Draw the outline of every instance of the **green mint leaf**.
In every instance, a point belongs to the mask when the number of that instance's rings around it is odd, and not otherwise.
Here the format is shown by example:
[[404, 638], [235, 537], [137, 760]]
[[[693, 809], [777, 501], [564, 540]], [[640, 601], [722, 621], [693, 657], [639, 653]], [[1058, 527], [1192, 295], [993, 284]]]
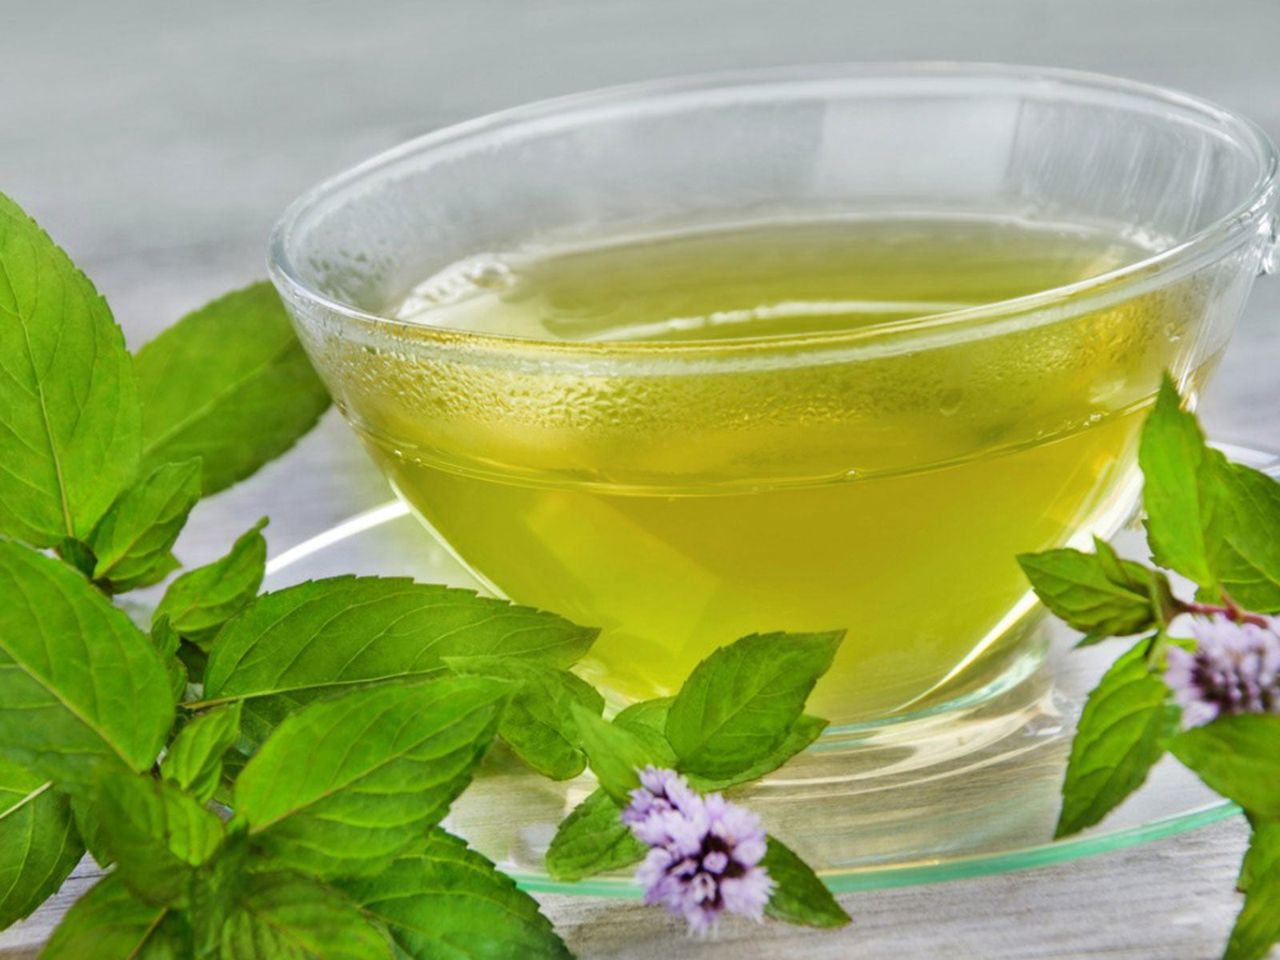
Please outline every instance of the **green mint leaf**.
[[1179, 760], [1193, 771], [1212, 789], [1236, 803], [1252, 814], [1271, 819], [1280, 819], [1280, 715], [1261, 715], [1244, 714], [1222, 716], [1206, 725], [1181, 732], [1170, 743], [1169, 749]]
[[1143, 497], [1149, 542], [1154, 560], [1162, 566], [1176, 570], [1202, 586], [1213, 586], [1218, 581], [1211, 557], [1212, 549], [1206, 534], [1212, 522], [1213, 502], [1212, 481], [1206, 471], [1207, 449], [1203, 435], [1193, 414], [1182, 409], [1180, 397], [1172, 380], [1166, 374], [1155, 405], [1144, 426], [1140, 442], [1139, 459], [1144, 477]]
[[106, 852], [116, 864], [116, 873], [139, 899], [152, 904], [185, 903], [196, 869], [210, 860], [222, 842], [225, 830], [219, 818], [173, 785], [140, 775], [116, 774], [104, 778], [99, 787], [95, 806], [100, 840]]
[[500, 723], [498, 734], [517, 756], [537, 772], [553, 780], [571, 779], [581, 773], [586, 765], [585, 756], [577, 745], [578, 730], [569, 706], [575, 703], [598, 714], [604, 710], [604, 700], [592, 686], [568, 671], [536, 662], [491, 655], [443, 658], [448, 668], [459, 675], [487, 676], [512, 682], [514, 692]]
[[238, 538], [227, 555], [212, 563], [189, 571], [176, 578], [166, 591], [154, 614], [153, 624], [166, 617], [178, 634], [201, 646], [207, 645], [223, 625], [238, 613], [255, 598], [264, 576], [267, 547], [261, 532], [268, 520], [264, 518]]
[[0, 760], [0, 930], [27, 916], [57, 890], [85, 852], [77, 834], [67, 798], [55, 792], [50, 783], [13, 764]]
[[139, 484], [129, 488], [113, 503], [91, 533], [87, 544], [96, 557], [92, 578], [119, 593], [158, 582], [179, 566], [171, 550], [192, 509], [200, 497], [200, 460], [194, 459], [158, 467]]
[[161, 616], [152, 623], [151, 639], [162, 659], [170, 684], [171, 693], [175, 702], [180, 701], [185, 693], [188, 680], [187, 668], [177, 657], [181, 644], [181, 638], [173, 628], [167, 616]]
[[644, 701], [638, 701], [627, 706], [612, 719], [614, 723], [632, 730], [637, 730], [646, 728], [664, 734], [668, 714], [674, 697], [663, 697]]
[[213, 797], [222, 776], [224, 754], [234, 745], [239, 735], [241, 703], [234, 703], [208, 712], [189, 722], [178, 734], [170, 745], [161, 764], [160, 770], [162, 777], [193, 796], [203, 804]]
[[65, 564], [17, 544], [0, 542], [0, 754], [68, 789], [90, 784], [102, 766], [139, 771], [149, 767], [163, 744], [173, 720], [173, 701], [162, 661], [149, 638], [80, 575]]
[[376, 876], [349, 881], [342, 885], [359, 904], [389, 930], [401, 957], [410, 958], [520, 958], [524, 960], [568, 960], [572, 956], [532, 898], [520, 890], [487, 859], [468, 848], [462, 840], [436, 828], [422, 852], [402, 857]]
[[96, 802], [88, 792], [81, 792], [70, 797], [71, 810], [77, 832], [88, 853], [99, 866], [105, 868], [111, 866], [113, 861], [104, 844], [100, 827]]
[[672, 703], [665, 727], [666, 736], [675, 752], [682, 771], [710, 778], [731, 777], [778, 751], [801, 714], [807, 698], [818, 678], [829, 668], [844, 634], [840, 632], [750, 635], [717, 650], [696, 666]]
[[43, 960], [188, 960], [191, 956], [186, 924], [167, 907], [146, 904], [134, 897], [118, 875], [107, 875], [75, 903], [64, 917], [39, 956]]
[[[701, 792], [725, 789], [732, 786], [753, 781], [781, 767], [789, 760], [812, 744], [827, 726], [827, 721], [803, 714], [793, 725], [783, 741], [774, 751], [761, 757], [758, 761], [724, 777], [709, 777], [686, 773], [689, 783]], [[639, 702], [629, 705], [614, 718], [613, 723], [640, 735], [655, 757], [654, 766], [677, 767], [678, 762], [665, 737], [666, 721], [673, 699], [668, 697]]]
[[1224, 960], [1263, 960], [1275, 944], [1280, 942], [1280, 820], [1255, 819], [1249, 848], [1245, 856], [1242, 873], [1248, 877], [1248, 883], [1241, 886], [1246, 895], [1244, 906], [1232, 930]]
[[593, 712], [573, 703], [571, 709], [578, 727], [581, 744], [601, 788], [622, 806], [629, 802], [629, 793], [640, 785], [638, 772], [649, 765], [666, 766], [665, 758], [655, 753], [650, 742], [641, 734], [632, 729], [609, 722]]
[[1180, 711], [1170, 703], [1168, 690], [1160, 676], [1149, 672], [1147, 654], [1151, 640], [1142, 640], [1115, 662], [1088, 697], [1073, 740], [1063, 788], [1063, 801], [1055, 837], [1067, 836], [1098, 822], [1144, 782], [1151, 768], [1162, 757], [1171, 738], [1177, 733]]
[[596, 634], [554, 615], [458, 590], [401, 579], [342, 577], [305, 583], [261, 596], [220, 633], [212, 649], [204, 679], [207, 700], [246, 699], [242, 734], [259, 743], [288, 713], [318, 697], [374, 682], [420, 678], [443, 672], [445, 656], [497, 655], [524, 658], [565, 668], [587, 651]]
[[0, 533], [43, 547], [55, 546], [66, 537], [83, 539], [136, 472], [140, 446], [140, 416], [132, 361], [106, 303], [60, 248], [9, 198], [0, 193], [0, 357], [5, 358], [0, 383], [0, 410], [4, 411], [0, 447]]
[[677, 758], [666, 738], [665, 725], [673, 698], [667, 697], [631, 704], [614, 717], [613, 724], [634, 734], [640, 741], [651, 764], [656, 767], [673, 768], [677, 767]]
[[1135, 563], [1119, 560], [1106, 544], [1101, 544], [1098, 554], [1089, 554], [1073, 549], [1054, 549], [1040, 553], [1019, 555], [1017, 559], [1038, 597], [1050, 611], [1074, 629], [1083, 632], [1090, 641], [1148, 631], [1159, 624], [1158, 615], [1152, 604], [1149, 583], [1157, 574]]
[[509, 685], [477, 677], [448, 677], [431, 683], [387, 685], [363, 690], [311, 705], [286, 719], [243, 769], [235, 783], [234, 806], [257, 846], [282, 865], [329, 877], [376, 872], [418, 844], [470, 781], [472, 771], [491, 741], [510, 693]]
[[165, 659], [173, 658], [177, 656], [181, 643], [181, 637], [173, 627], [167, 616], [161, 616], [153, 620], [150, 636], [155, 647], [160, 656]]
[[[386, 960], [390, 955], [390, 946], [384, 933], [371, 923], [354, 903], [340, 892], [313, 879], [291, 873], [254, 873], [247, 878], [244, 891], [222, 930], [220, 959], [225, 960], [264, 960], [269, 957], [287, 960]], [[484, 936], [483, 931], [473, 931], [473, 936]]]
[[550, 877], [562, 882], [574, 882], [596, 874], [632, 865], [643, 859], [648, 850], [620, 819], [621, 808], [604, 790], [596, 789], [560, 823], [545, 857], [545, 865]]
[[84, 542], [67, 536], [55, 548], [58, 555], [87, 578], [92, 579], [97, 560], [92, 551]]
[[196, 456], [203, 459], [203, 490], [207, 496], [246, 478], [287, 450], [313, 427], [330, 402], [328, 393], [313, 370], [272, 286], [264, 281], [225, 295], [183, 318], [142, 347], [135, 358], [142, 412], [143, 464], [147, 468]]
[[690, 783], [701, 792], [726, 789], [733, 786], [754, 781], [780, 768], [793, 757], [808, 748], [818, 738], [828, 725], [827, 721], [808, 715], [802, 715], [792, 727], [779, 747], [756, 762], [731, 775], [717, 778], [702, 777], [695, 774], [689, 774]]
[[219, 954], [223, 930], [229, 917], [243, 893], [248, 875], [254, 868], [269, 870], [269, 865], [253, 861], [247, 835], [243, 829], [230, 829], [221, 847], [211, 859], [196, 870], [189, 886], [188, 902], [184, 913], [191, 925], [192, 953], [195, 957], [215, 957]]
[[824, 928], [840, 927], [850, 923], [851, 919], [810, 867], [797, 855], [774, 837], [768, 836], [765, 857], [760, 861], [776, 885], [764, 911], [769, 917], [786, 922]]
[[1215, 537], [1213, 558], [1221, 584], [1236, 602], [1249, 609], [1271, 613], [1280, 612], [1280, 483], [1266, 474], [1239, 464], [1230, 464], [1217, 451], [1211, 451], [1210, 464], [1217, 491], [1213, 529]]

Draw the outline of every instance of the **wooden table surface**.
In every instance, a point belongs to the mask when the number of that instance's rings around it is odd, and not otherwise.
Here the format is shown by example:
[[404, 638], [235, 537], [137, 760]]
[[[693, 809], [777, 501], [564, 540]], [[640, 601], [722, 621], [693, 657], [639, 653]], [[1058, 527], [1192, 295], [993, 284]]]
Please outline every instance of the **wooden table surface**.
[[[0, 187], [40, 220], [106, 294], [133, 347], [213, 295], [263, 275], [265, 237], [276, 214], [303, 188], [361, 158], [431, 128], [523, 101], [612, 83], [705, 70], [805, 62], [905, 59], [994, 60], [1092, 69], [1186, 89], [1247, 113], [1280, 139], [1280, 7], [1278, 0], [894, 0], [467, 0], [166, 3], [0, 0]], [[1061, 866], [989, 878], [845, 896], [856, 923], [838, 935], [778, 926], [729, 925], [715, 942], [695, 944], [662, 915], [636, 904], [563, 897], [544, 897], [545, 908], [580, 957], [714, 957], [1077, 958], [1210, 958], [1220, 951], [1238, 903], [1231, 886], [1246, 832], [1235, 820], [1180, 837]], [[211, 560], [250, 519], [269, 512], [274, 552], [386, 497], [386, 488], [333, 413], [288, 456], [198, 508], [178, 550], [188, 564]], [[1210, 430], [1219, 438], [1280, 448], [1280, 279], [1260, 282], [1205, 409]], [[0, 957], [32, 955], [59, 914], [88, 881], [74, 881], [34, 918], [0, 935]]]

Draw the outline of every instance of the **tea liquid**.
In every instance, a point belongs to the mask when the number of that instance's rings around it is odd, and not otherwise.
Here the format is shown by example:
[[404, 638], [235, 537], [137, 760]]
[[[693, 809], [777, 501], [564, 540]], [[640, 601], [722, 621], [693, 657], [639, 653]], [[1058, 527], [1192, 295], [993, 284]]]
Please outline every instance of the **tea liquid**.
[[[749, 632], [847, 628], [847, 640], [810, 708], [839, 723], [915, 708], [978, 682], [1031, 604], [1015, 555], [1115, 531], [1134, 503], [1136, 436], [1163, 366], [1203, 305], [1195, 290], [1146, 294], [1081, 315], [1066, 297], [1063, 319], [1027, 329], [1013, 310], [1005, 333], [978, 336], [963, 320], [936, 325], [924, 318], [1074, 283], [1143, 257], [1143, 249], [1104, 233], [991, 220], [822, 220], [694, 229], [474, 258], [427, 279], [402, 301], [398, 316], [432, 327], [586, 344], [602, 342], [655, 357], [653, 371], [600, 364], [419, 364], [383, 357], [350, 374], [371, 384], [355, 420], [399, 491], [477, 575], [501, 595], [604, 628], [585, 671], [622, 701], [668, 695], [712, 648]], [[742, 363], [733, 370], [673, 367], [659, 346], [713, 342], [738, 352]], [[797, 338], [848, 334], [856, 357], [808, 366]], [[376, 397], [411, 394], [425, 415], [406, 416]], [[895, 331], [939, 327], [931, 341], [903, 340]]]

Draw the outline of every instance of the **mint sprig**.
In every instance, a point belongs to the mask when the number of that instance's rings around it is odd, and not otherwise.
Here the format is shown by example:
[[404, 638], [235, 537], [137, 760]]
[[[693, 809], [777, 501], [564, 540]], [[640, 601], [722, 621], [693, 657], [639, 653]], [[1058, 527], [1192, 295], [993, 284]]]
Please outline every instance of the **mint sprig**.
[[[813, 742], [827, 724], [802, 712], [812, 686], [831, 664], [844, 633], [835, 633], [750, 635], [719, 649], [697, 665], [676, 696], [629, 705], [610, 722], [575, 707], [583, 748], [602, 788], [591, 795], [561, 823], [546, 856], [547, 871], [557, 879], [576, 880], [638, 862], [647, 852], [619, 818], [645, 767], [671, 768], [685, 775], [696, 789], [710, 791], [748, 782], [778, 768]], [[775, 885], [766, 911], [780, 920], [818, 926], [839, 926], [849, 919], [808, 865], [772, 836], [765, 861]], [[732, 765], [721, 758], [733, 756]]]
[[[180, 566], [182, 528], [199, 500], [253, 473], [303, 436], [330, 402], [270, 286], [257, 283], [194, 311], [131, 357], [107, 306], [61, 251], [8, 198], [0, 198], [0, 350], [15, 361], [0, 386], [6, 428], [0, 436], [0, 657], [0, 927], [28, 914], [61, 883], [85, 848], [110, 872], [66, 914], [42, 955], [55, 958], [435, 957], [459, 944], [478, 943], [491, 955], [563, 958], [569, 952], [529, 895], [440, 825], [496, 737], [537, 772], [555, 778], [575, 777], [589, 760], [604, 787], [568, 819], [551, 857], [578, 877], [634, 862], [638, 846], [616, 815], [640, 764], [679, 762], [702, 789], [743, 782], [775, 768], [813, 741], [825, 723], [802, 714], [804, 700], [834, 653], [836, 635], [750, 637], [702, 665], [674, 700], [635, 705], [607, 723], [600, 695], [569, 669], [589, 650], [597, 632], [545, 612], [409, 580], [339, 577], [258, 596], [266, 564], [265, 519], [239, 537], [223, 558], [172, 579], [145, 633], [111, 598], [161, 582]], [[779, 887], [775, 916], [819, 925], [842, 922], [843, 913], [800, 859], [771, 843]]]
[[[1166, 377], [1142, 433], [1139, 458], [1144, 477], [1145, 523], [1153, 561], [1192, 580], [1198, 587], [1195, 600], [1177, 598], [1164, 571], [1119, 558], [1108, 545], [1096, 541], [1094, 554], [1062, 549], [1018, 557], [1034, 589], [1047, 607], [1092, 643], [1114, 636], [1153, 631], [1114, 663], [1088, 698], [1078, 724], [1064, 782], [1057, 836], [1065, 836], [1097, 823], [1143, 783], [1153, 766], [1168, 750], [1212, 789], [1243, 807], [1254, 828], [1242, 870], [1241, 888], [1247, 898], [1225, 951], [1226, 960], [1260, 960], [1280, 938], [1280, 714], [1280, 685], [1265, 655], [1229, 652], [1280, 647], [1273, 622], [1261, 614], [1280, 612], [1280, 483], [1263, 473], [1231, 462], [1207, 444], [1195, 417], [1184, 408], [1173, 381]], [[1211, 721], [1179, 732], [1181, 712], [1170, 687], [1168, 664], [1174, 657], [1193, 664], [1180, 683], [1196, 685], [1198, 699], [1188, 700], [1189, 708], [1209, 713]], [[1169, 635], [1176, 618], [1184, 614], [1215, 618], [1204, 634], [1217, 645], [1207, 652]], [[1202, 668], [1192, 657], [1219, 658]]]

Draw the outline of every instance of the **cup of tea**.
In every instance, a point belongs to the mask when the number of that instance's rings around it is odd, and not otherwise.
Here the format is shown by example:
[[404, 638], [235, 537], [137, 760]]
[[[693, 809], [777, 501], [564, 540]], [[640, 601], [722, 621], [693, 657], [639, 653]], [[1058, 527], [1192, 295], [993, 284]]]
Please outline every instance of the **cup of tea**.
[[1038, 68], [929, 64], [796, 69], [668, 81], [548, 101], [434, 132], [377, 157], [308, 192], [285, 213], [271, 243], [271, 271], [316, 369], [397, 493], [492, 593], [603, 629], [582, 669], [619, 704], [673, 693], [695, 664], [718, 646], [750, 632], [847, 629], [837, 660], [809, 702], [837, 726], [884, 722], [981, 700], [1014, 682], [1037, 663], [1036, 606], [1014, 556], [1111, 535], [1131, 517], [1138, 491], [1137, 434], [1165, 370], [1194, 398], [1220, 358], [1274, 236], [1277, 152], [1254, 124], [1207, 102], [1123, 80]]

